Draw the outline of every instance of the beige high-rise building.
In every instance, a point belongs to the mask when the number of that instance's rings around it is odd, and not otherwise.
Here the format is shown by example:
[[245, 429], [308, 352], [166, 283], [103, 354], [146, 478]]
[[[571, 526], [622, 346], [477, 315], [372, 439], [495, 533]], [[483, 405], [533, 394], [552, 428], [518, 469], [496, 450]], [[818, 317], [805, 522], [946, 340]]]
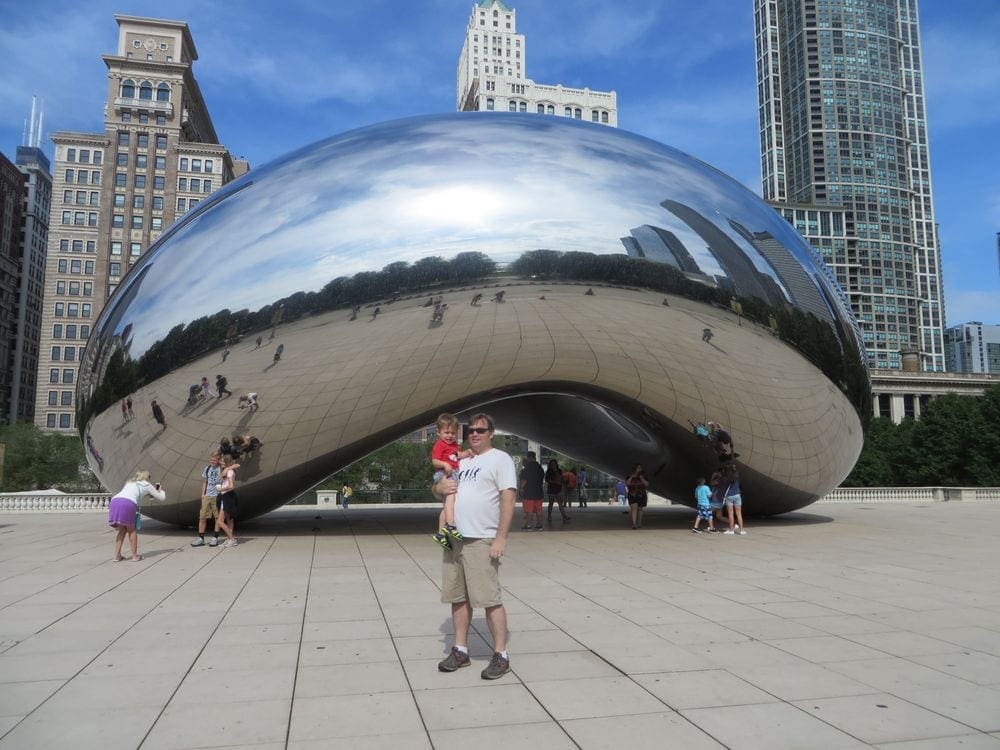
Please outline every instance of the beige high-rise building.
[[[75, 389], [82, 351], [98, 314], [127, 271], [172, 222], [234, 178], [234, 162], [227, 148], [220, 144], [192, 68], [198, 56], [188, 25], [184, 22], [116, 15], [120, 35], [116, 53], [102, 56], [108, 71], [103, 133], [55, 132], [55, 157], [35, 419], [40, 428], [75, 430]], [[249, 167], [240, 163], [240, 175]]]
[[457, 69], [457, 97], [456, 106], [458, 111], [496, 111], [537, 113], [585, 120], [617, 127], [617, 92], [566, 87], [559, 85], [538, 84], [527, 78], [526, 65], [527, 54], [525, 37], [516, 30], [516, 11], [501, 0], [477, 0], [472, 7], [466, 34]]

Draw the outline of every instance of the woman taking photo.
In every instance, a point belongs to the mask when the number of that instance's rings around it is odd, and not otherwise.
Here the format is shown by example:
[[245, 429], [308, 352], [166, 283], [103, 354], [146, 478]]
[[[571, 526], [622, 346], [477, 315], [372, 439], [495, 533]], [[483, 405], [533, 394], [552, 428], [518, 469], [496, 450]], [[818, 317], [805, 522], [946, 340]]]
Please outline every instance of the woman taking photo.
[[647, 490], [649, 483], [644, 474], [642, 464], [636, 464], [626, 480], [626, 487], [631, 523], [633, 529], [641, 528], [643, 513], [647, 505]]
[[238, 467], [231, 455], [222, 455], [220, 461], [222, 469], [221, 478], [221, 483], [217, 485], [218, 493], [217, 498], [218, 516], [215, 529], [224, 531], [228, 540], [221, 545], [224, 547], [230, 547], [238, 545], [234, 533], [235, 521], [237, 510], [237, 497], [235, 491], [235, 472]]
[[123, 560], [121, 553], [124, 540], [127, 534], [132, 554], [132, 561], [143, 560], [138, 551], [138, 545], [136, 524], [142, 497], [147, 495], [159, 501], [165, 501], [166, 495], [158, 483], [154, 484], [149, 483], [150, 475], [149, 471], [138, 471], [110, 501], [108, 522], [111, 527], [117, 529], [117, 535], [115, 541], [113, 563]]

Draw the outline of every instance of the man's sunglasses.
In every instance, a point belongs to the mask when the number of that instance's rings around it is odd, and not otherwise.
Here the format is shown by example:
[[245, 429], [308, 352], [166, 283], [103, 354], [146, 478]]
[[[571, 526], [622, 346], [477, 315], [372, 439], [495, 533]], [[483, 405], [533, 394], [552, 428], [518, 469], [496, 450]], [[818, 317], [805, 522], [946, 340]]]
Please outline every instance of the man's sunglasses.
[[485, 434], [491, 431], [489, 427], [472, 427], [468, 428], [469, 433], [481, 434]]

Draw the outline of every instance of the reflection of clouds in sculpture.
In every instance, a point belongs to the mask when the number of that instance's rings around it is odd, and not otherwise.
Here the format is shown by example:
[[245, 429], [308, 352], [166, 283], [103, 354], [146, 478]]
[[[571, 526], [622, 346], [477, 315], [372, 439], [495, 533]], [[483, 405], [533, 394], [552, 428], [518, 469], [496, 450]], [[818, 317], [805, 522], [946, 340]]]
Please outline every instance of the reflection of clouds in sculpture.
[[[634, 135], [589, 124], [519, 116], [480, 117], [466, 114], [431, 119], [398, 121], [348, 133], [297, 152], [249, 174], [250, 186], [203, 208], [170, 238], [172, 263], [143, 285], [144, 299], [170, 295], [181, 312], [172, 320], [160, 311], [148, 321], [138, 309], [134, 320], [145, 333], [135, 342], [140, 351], [177, 324], [224, 307], [256, 309], [285, 294], [289, 288], [315, 292], [333, 278], [379, 268], [397, 261], [413, 262], [429, 254], [449, 256], [473, 249], [503, 262], [535, 248], [569, 249], [600, 253], [621, 252], [619, 239], [632, 228], [646, 223], [672, 230], [709, 276], [724, 273], [717, 260], [696, 233], [657, 204], [668, 194], [684, 194], [686, 203], [724, 231], [729, 217], [753, 227], [780, 223], [769, 207], [747, 205], [744, 188], [715, 170], [669, 148]], [[776, 279], [770, 266], [750, 244], [730, 232], [757, 270]], [[227, 247], [226, 268], [204, 268], [205, 247]], [[240, 285], [239, 301], [218, 298], [220, 272]]]

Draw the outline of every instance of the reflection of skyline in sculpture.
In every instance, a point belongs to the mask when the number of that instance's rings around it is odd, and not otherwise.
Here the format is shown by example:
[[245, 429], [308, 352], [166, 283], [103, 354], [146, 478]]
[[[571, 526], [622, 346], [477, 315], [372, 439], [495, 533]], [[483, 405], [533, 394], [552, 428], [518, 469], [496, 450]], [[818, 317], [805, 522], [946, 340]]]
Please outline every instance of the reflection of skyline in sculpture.
[[746, 239], [761, 255], [768, 263], [781, 281], [790, 298], [792, 304], [815, 315], [822, 320], [831, 320], [831, 308], [828, 302], [821, 294], [816, 283], [799, 263], [789, 254], [788, 250], [767, 231], [753, 232], [738, 222], [730, 219], [729, 223], [738, 234]]
[[[178, 500], [161, 515], [177, 522], [196, 512], [197, 474], [218, 436], [251, 429], [268, 449], [239, 491], [248, 516], [266, 511], [365, 454], [429, 422], [440, 412], [486, 408], [499, 425], [616, 475], [635, 459], [654, 465], [653, 490], [688, 503], [695, 476], [711, 468], [691, 445], [687, 420], [718, 419], [738, 436], [749, 511], [780, 512], [805, 505], [845, 476], [860, 446], [867, 378], [856, 341], [856, 324], [798, 236], [774, 211], [738, 183], [675, 150], [623, 131], [553, 118], [467, 113], [390, 122], [337, 136], [262, 167], [180, 220], [131, 272], [102, 314], [87, 349], [97, 361], [78, 393], [93, 408], [79, 419], [103, 448], [102, 483], [115, 486], [140, 465], [167, 479]], [[775, 239], [806, 272], [797, 280], [829, 291], [837, 326], [818, 321], [791, 303], [772, 264], [730, 224], [717, 227], [709, 217], [724, 217]], [[251, 412], [226, 399], [187, 405], [187, 387], [216, 371], [237, 317], [242, 343], [232, 341], [224, 372], [234, 393], [258, 392], [266, 408]], [[133, 386], [137, 403], [162, 403], [171, 429], [159, 434], [146, 420], [121, 425], [117, 388]], [[190, 268], [224, 266], [234, 260], [254, 271], [227, 285], [224, 274], [192, 274]], [[267, 336], [282, 305], [281, 342], [293, 356], [272, 360], [277, 341], [256, 347], [252, 339]], [[132, 340], [120, 373], [106, 370], [113, 346], [131, 326]], [[427, 297], [443, 297], [450, 310], [437, 325], [428, 326]], [[504, 304], [466, 304], [474, 293], [486, 299], [504, 292]], [[729, 309], [731, 295], [744, 304], [741, 319]], [[706, 326], [714, 331], [710, 347], [700, 339]], [[482, 165], [470, 183], [468, 164]], [[623, 422], [642, 439], [622, 434]]]
[[706, 244], [707, 248], [718, 261], [729, 279], [740, 294], [765, 300], [770, 304], [784, 304], [786, 300], [784, 295], [771, 278], [758, 270], [747, 256], [730, 237], [710, 220], [691, 207], [680, 202], [668, 199], [661, 202], [661, 205], [682, 220], [696, 232]]

